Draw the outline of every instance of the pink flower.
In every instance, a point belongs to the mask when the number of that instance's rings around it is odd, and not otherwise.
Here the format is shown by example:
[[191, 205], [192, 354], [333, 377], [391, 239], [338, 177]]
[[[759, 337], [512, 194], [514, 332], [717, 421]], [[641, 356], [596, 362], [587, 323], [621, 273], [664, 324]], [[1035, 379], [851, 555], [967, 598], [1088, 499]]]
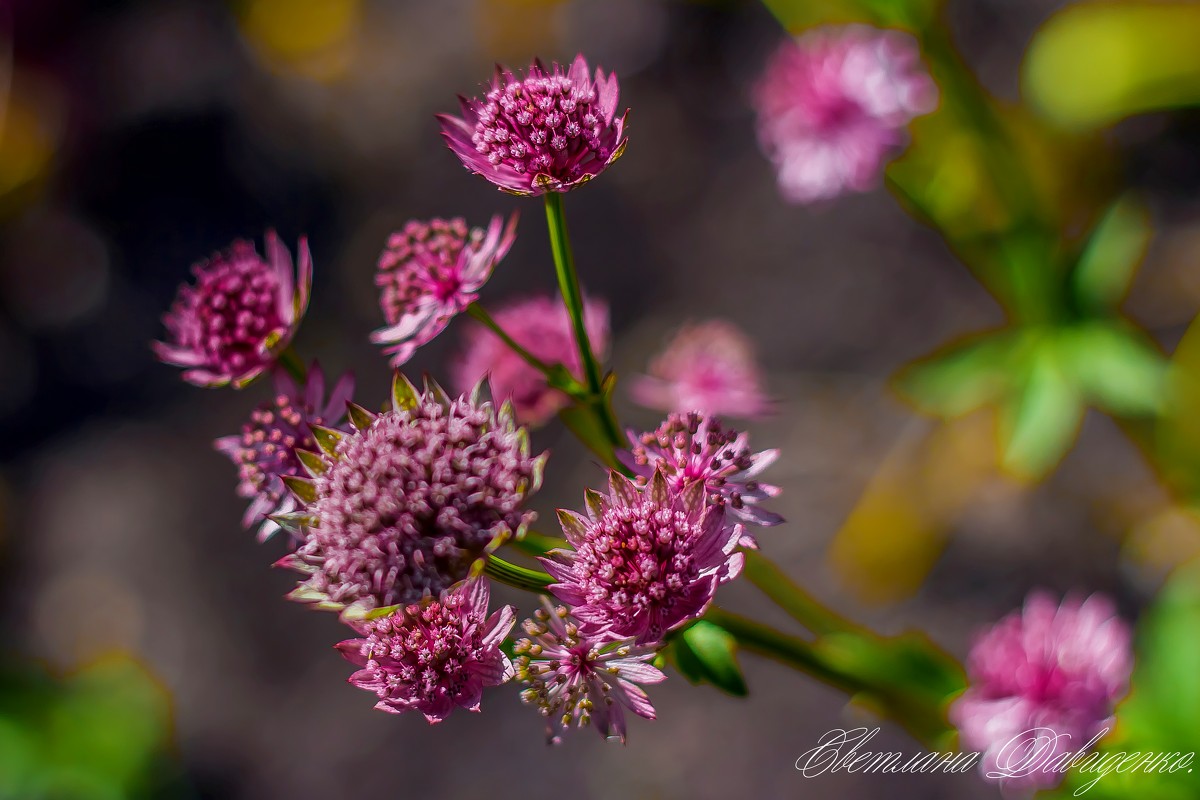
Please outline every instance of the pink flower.
[[478, 399], [477, 393], [451, 400], [436, 385], [419, 394], [400, 377], [393, 409], [378, 416], [354, 407], [350, 416], [357, 429], [330, 442], [326, 435], [313, 480], [294, 479], [288, 482], [306, 503], [305, 542], [277, 564], [304, 574], [305, 580], [287, 597], [350, 616], [375, 608], [414, 602], [426, 596], [434, 596], [463, 578], [488, 545], [523, 530], [536, 515], [522, 506], [540, 486], [546, 456], [532, 457], [527, 433], [516, 426], [510, 414]]
[[450, 220], [408, 221], [403, 230], [392, 234], [379, 260], [376, 282], [381, 289], [380, 302], [388, 327], [375, 331], [370, 338], [374, 343], [387, 345], [383, 351], [391, 356], [392, 366], [400, 366], [409, 360], [417, 349], [440, 334], [453, 318], [477, 299], [479, 291], [489, 278], [495, 266], [508, 252], [514, 242], [517, 218], [514, 213], [506, 227], [500, 215], [493, 217], [487, 230], [476, 228], [468, 230], [461, 217]]
[[554, 607], [543, 597], [543, 608], [535, 611], [535, 618], [524, 621], [523, 628], [528, 637], [517, 641], [513, 647], [516, 678], [529, 686], [522, 693], [522, 701], [538, 708], [547, 721], [548, 740], [555, 745], [561, 741], [560, 732], [573, 726], [579, 728], [593, 724], [604, 738], [615, 734], [623, 744], [626, 738], [625, 708], [646, 719], [655, 720], [655, 711], [647, 695], [637, 684], [656, 684], [666, 679], [665, 674], [647, 662], [655, 657], [655, 648], [633, 646], [632, 642], [585, 635], [563, 606]]
[[635, 377], [630, 390], [634, 400], [644, 406], [668, 412], [695, 412], [748, 418], [759, 417], [768, 412], [770, 404], [762, 390], [762, 379], [750, 339], [732, 324], [721, 319], [681, 327], [660, 355], [651, 362], [648, 375]]
[[383, 617], [350, 624], [363, 638], [347, 640], [335, 646], [348, 661], [361, 668], [348, 679], [354, 686], [375, 693], [379, 700], [374, 708], [391, 713], [419, 710], [431, 724], [442, 721], [457, 707], [479, 712], [483, 689], [503, 683], [512, 675], [512, 666], [499, 647], [514, 625], [514, 607], [506, 606], [487, 616], [490, 594], [489, 585], [484, 579], [471, 579], [443, 592], [438, 599], [408, 606]]
[[766, 526], [778, 525], [784, 521], [782, 517], [757, 506], [759, 501], [779, 495], [778, 486], [759, 482], [756, 477], [779, 457], [778, 449], [752, 453], [748, 445], [748, 435], [724, 427], [718, 418], [688, 413], [670, 415], [655, 431], [639, 435], [632, 430], [628, 432], [633, 448], [618, 454], [622, 462], [644, 481], [660, 469], [674, 491], [682, 491], [687, 484], [698, 481], [705, 486], [709, 503], [726, 507], [729, 515], [743, 522]]
[[1115, 705], [1127, 694], [1132, 667], [1131, 634], [1107, 598], [1097, 594], [1082, 602], [1068, 597], [1060, 606], [1047, 594], [1035, 593], [1028, 597], [1023, 612], [1014, 612], [983, 634], [972, 648], [967, 665], [972, 685], [955, 703], [950, 712], [952, 722], [959, 728], [964, 748], [984, 753], [981, 768], [985, 777], [1012, 788], [1051, 788], [1059, 783], [1064, 762], [1112, 724]]
[[235, 241], [227, 251], [193, 267], [195, 282], [192, 286], [182, 285], [170, 312], [163, 319], [171, 341], [151, 343], [157, 356], [165, 363], [185, 368], [183, 379], [198, 386], [215, 387], [231, 384], [241, 388], [272, 366], [291, 341], [308, 306], [312, 277], [312, 262], [306, 239], [300, 239], [298, 276], [294, 276], [291, 256], [273, 231], [266, 232], [266, 261], [259, 257], [252, 243]]
[[905, 128], [912, 119], [936, 108], [937, 88], [922, 66], [916, 42], [905, 33], [853, 26], [819, 28], [781, 46], [768, 63], [754, 91], [760, 145], [776, 167], [781, 193], [791, 202], [806, 203], [833, 198], [847, 191], [866, 191], [877, 185], [884, 161], [905, 144]]
[[572, 550], [556, 550], [541, 561], [556, 582], [548, 588], [558, 599], [573, 607], [572, 613], [590, 633], [605, 632], [616, 638], [634, 638], [636, 645], [658, 643], [673, 627], [702, 614], [711, 601], [719, 584], [732, 580], [742, 570], [743, 556], [734, 552], [743, 533], [740, 525], [727, 525], [724, 506], [706, 505], [704, 486], [696, 482], [674, 492], [663, 473], [657, 470], [644, 488], [612, 470], [608, 497], [589, 490], [586, 496], [588, 517], [560, 508], [559, 519]]
[[[542, 424], [569, 403], [568, 395], [549, 386], [543, 373], [531, 366], [487, 328], [478, 325], [467, 330], [465, 352], [452, 368], [454, 384], [461, 392], [466, 390], [487, 376], [493, 395], [499, 402], [511, 398], [519, 424], [535, 426]], [[562, 364], [575, 378], [581, 378], [582, 369], [569, 315], [561, 301], [545, 297], [534, 297], [504, 306], [493, 314], [494, 321], [524, 349], [546, 364]], [[584, 320], [592, 346], [599, 356], [606, 350], [609, 332], [607, 307], [604, 303], [587, 300], [584, 309]]]
[[325, 378], [319, 365], [314, 362], [302, 390], [281, 368], [275, 371], [276, 397], [253, 411], [241, 434], [223, 437], [214, 442], [216, 449], [225, 454], [239, 467], [238, 496], [252, 499], [243, 518], [244, 528], [261, 522], [257, 539], [264, 542], [281, 527], [268, 516], [296, 512], [299, 507], [297, 500], [284, 484], [283, 477], [306, 475], [294, 449], [314, 450], [317, 446], [310, 425], [333, 426], [345, 416], [346, 404], [353, 392], [354, 380], [350, 373], [343, 375], [334, 386], [328, 401], [325, 401]]
[[483, 100], [460, 98], [462, 116], [438, 115], [444, 139], [469, 171], [482, 176], [504, 191], [520, 195], [539, 195], [545, 192], [565, 192], [597, 176], [623, 153], [627, 141], [624, 137], [625, 114], [617, 119], [618, 83], [615, 74], [606, 76], [599, 68], [590, 78], [588, 63], [580, 54], [566, 70], [555, 62], [548, 70], [540, 60], [533, 63], [523, 79], [504, 67], [499, 67]]

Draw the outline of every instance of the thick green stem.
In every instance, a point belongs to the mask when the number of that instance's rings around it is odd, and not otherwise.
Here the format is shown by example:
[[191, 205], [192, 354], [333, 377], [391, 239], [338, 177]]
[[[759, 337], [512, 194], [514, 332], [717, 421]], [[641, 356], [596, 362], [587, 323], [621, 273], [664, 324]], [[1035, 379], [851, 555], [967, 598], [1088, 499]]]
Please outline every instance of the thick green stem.
[[522, 538], [511, 540], [508, 544], [520, 551], [536, 557], [546, 555], [549, 551], [565, 547], [567, 543], [565, 539], [529, 531]]
[[553, 371], [551, 367], [530, 353], [508, 335], [482, 306], [477, 303], [472, 303], [467, 308], [468, 314], [487, 328], [517, 355], [527, 363], [550, 378]]
[[553, 582], [553, 578], [545, 572], [520, 566], [506, 561], [494, 555], [487, 555], [484, 566], [484, 574], [493, 579], [510, 586], [535, 593], [545, 593], [547, 586]]
[[777, 605], [811, 632], [819, 635], [836, 632], [860, 631], [860, 626], [834, 612], [815, 599], [789, 577], [775, 564], [759, 551], [751, 550], [744, 553], [746, 578]]
[[559, 287], [571, 320], [589, 395], [589, 406], [603, 429], [605, 435], [614, 447], [623, 447], [625, 442], [605, 397], [600, 366], [595, 357], [586, 327], [584, 316], [584, 304], [579, 281], [575, 266], [560, 192], [547, 192], [544, 197], [551, 246]]
[[307, 381], [307, 369], [303, 361], [290, 345], [278, 356], [278, 362], [300, 386], [304, 386]]

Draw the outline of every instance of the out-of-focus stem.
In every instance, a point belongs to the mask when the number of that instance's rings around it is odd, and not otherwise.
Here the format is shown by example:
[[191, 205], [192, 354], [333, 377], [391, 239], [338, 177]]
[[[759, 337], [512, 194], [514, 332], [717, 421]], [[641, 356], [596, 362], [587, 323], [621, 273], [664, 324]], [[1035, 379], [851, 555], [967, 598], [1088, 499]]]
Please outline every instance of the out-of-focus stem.
[[530, 353], [513, 339], [497, 324], [492, 316], [478, 303], [472, 303], [467, 308], [468, 314], [487, 328], [517, 355], [533, 367], [549, 377], [551, 373], [551, 367]]
[[303, 387], [306, 383], [307, 379], [307, 369], [303, 361], [290, 345], [278, 356], [278, 362], [299, 385]]
[[533, 556], [542, 556], [552, 550], [562, 548], [567, 544], [566, 539], [529, 531], [520, 539], [514, 539], [508, 543], [516, 549]]
[[757, 550], [745, 551], [745, 577], [790, 616], [810, 631], [818, 635], [836, 632], [859, 631], [861, 627], [830, 609], [815, 599], [789, 577], [773, 562]]

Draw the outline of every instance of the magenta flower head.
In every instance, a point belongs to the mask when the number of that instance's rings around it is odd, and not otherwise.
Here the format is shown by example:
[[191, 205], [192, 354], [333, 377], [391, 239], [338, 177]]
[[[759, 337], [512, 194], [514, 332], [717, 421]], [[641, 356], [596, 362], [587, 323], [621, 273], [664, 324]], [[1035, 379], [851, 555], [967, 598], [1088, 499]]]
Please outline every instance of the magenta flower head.
[[698, 481], [705, 486], [709, 503], [724, 506], [730, 516], [747, 523], [765, 526], [777, 525], [785, 521], [779, 515], [759, 507], [758, 502], [779, 495], [779, 487], [758, 481], [757, 476], [779, 457], [778, 449], [752, 453], [748, 445], [748, 435], [724, 427], [719, 419], [694, 413], [672, 414], [655, 431], [642, 434], [628, 431], [632, 449], [618, 454], [622, 462], [642, 480], [650, 479], [656, 470], [661, 470], [673, 490], [679, 492], [689, 483]]
[[379, 700], [374, 708], [391, 713], [418, 711], [432, 724], [444, 720], [456, 707], [478, 712], [483, 689], [503, 683], [512, 676], [512, 665], [499, 647], [514, 625], [514, 607], [505, 606], [488, 616], [490, 589], [486, 580], [475, 577], [441, 593], [438, 599], [431, 599], [396, 610], [389, 615], [350, 623], [363, 638], [342, 641], [336, 647], [348, 661], [361, 668], [348, 679], [355, 686], [375, 693]]
[[742, 534], [742, 526], [727, 524], [724, 506], [706, 504], [703, 484], [693, 483], [675, 492], [662, 472], [657, 470], [644, 488], [612, 470], [608, 497], [591, 490], [586, 494], [587, 517], [565, 509], [557, 512], [571, 550], [556, 550], [541, 561], [556, 582], [548, 588], [556, 597], [573, 608], [572, 613], [589, 634], [607, 633], [616, 638], [633, 638], [638, 645], [659, 643], [673, 627], [701, 615], [710, 603], [719, 584], [732, 580], [742, 569], [743, 555], [735, 552]]
[[771, 404], [763, 391], [763, 381], [751, 340], [734, 325], [721, 319], [681, 327], [661, 354], [652, 359], [647, 375], [635, 377], [630, 389], [633, 399], [643, 406], [669, 412], [696, 412], [755, 419], [769, 412]]
[[152, 343], [159, 360], [185, 369], [183, 379], [198, 386], [217, 387], [231, 384], [240, 388], [274, 365], [278, 356], [290, 343], [308, 306], [312, 280], [312, 260], [306, 239], [300, 239], [298, 275], [294, 274], [291, 255], [272, 230], [266, 233], [266, 261], [258, 255], [252, 243], [236, 241], [228, 249], [193, 267], [194, 285], [182, 285], [170, 312], [162, 318], [171, 341]]
[[665, 674], [647, 662], [655, 657], [655, 648], [634, 646], [631, 642], [583, 634], [565, 606], [553, 606], [544, 596], [542, 608], [522, 624], [528, 638], [519, 639], [513, 647], [516, 678], [528, 686], [522, 693], [522, 701], [536, 707], [547, 720], [547, 732], [550, 743], [557, 744], [561, 741], [560, 733], [571, 727], [582, 728], [592, 724], [603, 737], [616, 736], [624, 744], [626, 737], [625, 707], [646, 719], [655, 720], [655, 711], [647, 695], [637, 684], [656, 684], [666, 679]]
[[[541, 425], [571, 402], [565, 393], [548, 385], [545, 375], [515, 353], [490, 330], [482, 326], [474, 326], [467, 331], [465, 352], [452, 367], [454, 386], [464, 392], [486, 376], [497, 400], [512, 400], [519, 424], [534, 426]], [[493, 314], [494, 321], [519, 345], [546, 364], [562, 364], [576, 379], [583, 376], [570, 318], [562, 302], [549, 297], [534, 297], [502, 307]], [[584, 320], [592, 346], [600, 358], [607, 347], [609, 332], [607, 306], [601, 302], [585, 300]]]
[[626, 113], [616, 118], [619, 91], [615, 74], [607, 75], [598, 68], [592, 76], [585, 58], [579, 54], [567, 69], [555, 63], [548, 70], [541, 61], [535, 61], [523, 78], [499, 66], [483, 99], [460, 98], [462, 116], [438, 115], [443, 135], [451, 149], [468, 170], [489, 180], [503, 191], [519, 195], [538, 195], [548, 192], [566, 192], [598, 175], [623, 154], [627, 141], [624, 135]]
[[1083, 601], [1068, 597], [1060, 606], [1047, 594], [1035, 593], [1028, 598], [1023, 611], [1014, 612], [983, 634], [971, 649], [968, 664], [970, 687], [954, 704], [949, 715], [959, 730], [964, 748], [984, 753], [981, 768], [985, 777], [1015, 789], [1047, 789], [1059, 784], [1066, 762], [1112, 726], [1115, 706], [1128, 691], [1133, 661], [1130, 629], [1116, 614], [1110, 601], [1097, 593]]
[[758, 116], [758, 137], [763, 150], [776, 167], [780, 192], [791, 202], [806, 203], [833, 198], [847, 191], [868, 191], [878, 183], [884, 162], [906, 142], [905, 128], [912, 119], [933, 110], [937, 103], [937, 88], [924, 69], [915, 39], [905, 33], [853, 26], [818, 28], [782, 45], [768, 63], [752, 95]]
[[288, 486], [307, 504], [301, 522], [307, 537], [301, 547], [278, 563], [307, 576], [289, 598], [351, 617], [373, 608], [412, 603], [440, 592], [467, 576], [471, 566], [488, 548], [522, 532], [535, 515], [523, 509], [526, 499], [540, 487], [546, 456], [531, 457], [527, 432], [515, 425], [509, 405], [497, 410], [476, 393], [451, 400], [435, 384], [420, 393], [401, 376], [396, 376], [393, 409], [378, 416], [352, 405], [349, 414], [356, 431], [344, 434], [321, 428], [315, 430], [323, 454], [299, 453], [313, 479], [287, 479]]
[[463, 219], [418, 221], [410, 220], [401, 231], [392, 234], [379, 260], [376, 281], [381, 290], [380, 302], [388, 326], [374, 332], [371, 337], [373, 343], [386, 345], [383, 351], [391, 356], [391, 364], [397, 367], [408, 361], [417, 349], [440, 334], [453, 318], [477, 299], [479, 291], [515, 241], [517, 217], [514, 213], [506, 226], [499, 214], [493, 217], [486, 231], [480, 228], [468, 229]]
[[281, 527], [271, 516], [291, 514], [299, 509], [298, 500], [285, 486], [284, 477], [299, 477], [306, 474], [296, 453], [296, 449], [311, 450], [317, 447], [311, 425], [327, 426], [342, 430], [347, 429], [336, 424], [346, 416], [346, 405], [353, 392], [354, 378], [348, 372], [337, 381], [327, 402], [325, 398], [325, 378], [320, 366], [314, 362], [302, 388], [280, 368], [275, 371], [276, 395], [272, 401], [262, 404], [253, 411], [241, 434], [222, 437], [214, 442], [216, 449], [225, 454], [239, 467], [238, 496], [252, 499], [243, 518], [244, 528], [260, 523], [258, 539], [265, 542]]

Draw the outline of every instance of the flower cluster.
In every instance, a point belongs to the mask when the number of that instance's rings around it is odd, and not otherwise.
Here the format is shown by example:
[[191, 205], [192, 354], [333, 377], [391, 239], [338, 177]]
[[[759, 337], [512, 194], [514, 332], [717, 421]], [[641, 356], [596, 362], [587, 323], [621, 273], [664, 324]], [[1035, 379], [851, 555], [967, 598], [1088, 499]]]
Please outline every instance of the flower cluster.
[[[972, 685], [951, 709], [951, 719], [959, 729], [964, 747], [984, 753], [981, 768], [985, 776], [1005, 775], [1000, 782], [1015, 789], [1054, 787], [1062, 778], [1062, 756], [1078, 751], [1111, 725], [1115, 707], [1128, 691], [1132, 668], [1131, 633], [1108, 599], [1096, 594], [1082, 601], [1069, 597], [1060, 605], [1043, 592], [1030, 595], [1022, 611], [1014, 612], [981, 636], [972, 648], [967, 662]], [[1055, 735], [1027, 741], [1022, 737], [1048, 730]]]
[[899, 31], [882, 31], [860, 26], [816, 29], [782, 45], [768, 63], [753, 95], [758, 114], [758, 135], [763, 150], [776, 167], [780, 190], [786, 199], [800, 204], [829, 199], [848, 191], [867, 191], [878, 182], [883, 162], [905, 142], [905, 127], [912, 119], [935, 109], [938, 91], [921, 64], [915, 40]]
[[300, 240], [298, 274], [294, 274], [291, 255], [272, 230], [266, 234], [266, 260], [260, 257], [250, 242], [238, 241], [208, 261], [194, 266], [195, 285], [180, 287], [176, 301], [163, 321], [170, 336], [167, 342], [153, 342], [154, 350], [161, 361], [184, 368], [183, 379], [198, 386], [246, 385], [274, 364], [279, 353], [290, 343], [307, 308], [312, 282], [312, 261], [306, 240]]
[[298, 510], [298, 501], [285, 485], [284, 477], [303, 477], [304, 471], [296, 450], [314, 450], [317, 446], [312, 426], [333, 426], [345, 416], [347, 403], [352, 395], [354, 383], [352, 375], [346, 374], [336, 382], [326, 402], [324, 374], [318, 364], [314, 363], [302, 388], [283, 369], [275, 372], [276, 397], [255, 409], [239, 435], [222, 437], [214, 442], [216, 449], [225, 454], [239, 467], [238, 495], [252, 500], [242, 520], [245, 527], [261, 522], [258, 537], [263, 542], [280, 529], [279, 523], [269, 517], [289, 514]]
[[[519, 424], [534, 426], [541, 425], [569, 403], [568, 395], [549, 385], [544, 374], [516, 353], [493, 332], [481, 325], [468, 330], [464, 352], [451, 368], [455, 387], [462, 392], [486, 377], [496, 399], [512, 401]], [[500, 328], [528, 353], [547, 364], [564, 366], [577, 379], [582, 379], [579, 352], [574, 340], [570, 318], [563, 304], [547, 297], [534, 297], [499, 308], [492, 317]], [[608, 309], [602, 302], [589, 300], [584, 303], [584, 320], [593, 349], [600, 355], [607, 349], [608, 331]]]
[[357, 429], [345, 435], [321, 438], [325, 452], [315, 463], [313, 480], [289, 483], [308, 503], [306, 512], [311, 518], [304, 543], [279, 563], [307, 575], [291, 597], [324, 608], [361, 610], [415, 602], [423, 597], [435, 596], [463, 578], [488, 545], [520, 533], [535, 516], [523, 504], [540, 486], [545, 456], [531, 457], [527, 435], [515, 424], [510, 411], [479, 400], [477, 392], [451, 400], [436, 385], [419, 394], [398, 375], [394, 409], [377, 416], [359, 409], [351, 414]]

